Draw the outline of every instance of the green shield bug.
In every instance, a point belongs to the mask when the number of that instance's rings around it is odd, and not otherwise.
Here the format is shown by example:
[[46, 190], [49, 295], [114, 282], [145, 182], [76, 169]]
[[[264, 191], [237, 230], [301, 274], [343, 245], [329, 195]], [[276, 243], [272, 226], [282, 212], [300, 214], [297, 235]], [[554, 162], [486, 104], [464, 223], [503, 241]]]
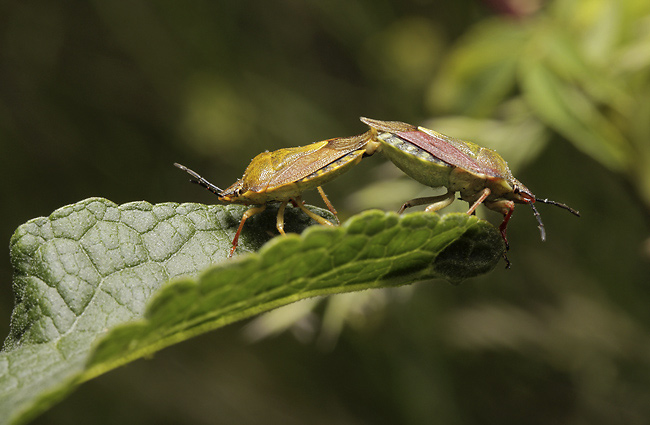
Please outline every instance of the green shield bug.
[[231, 257], [237, 248], [239, 236], [247, 219], [265, 210], [267, 203], [280, 202], [277, 216], [276, 229], [284, 235], [284, 211], [287, 203], [291, 202], [311, 218], [324, 226], [334, 224], [306, 209], [300, 196], [305, 190], [317, 188], [327, 206], [336, 217], [336, 212], [320, 186], [330, 181], [351, 168], [365, 156], [372, 155], [378, 146], [372, 130], [361, 135], [345, 138], [335, 138], [314, 143], [306, 146], [281, 149], [272, 152], [266, 151], [254, 157], [239, 180], [226, 189], [221, 189], [208, 181], [192, 170], [178, 163], [174, 165], [190, 174], [193, 182], [216, 194], [220, 201], [243, 204], [251, 206], [243, 215], [232, 242]]
[[506, 233], [507, 224], [514, 210], [514, 203], [530, 204], [538, 224], [542, 240], [546, 240], [546, 233], [541, 217], [534, 204], [538, 202], [554, 205], [569, 211], [576, 216], [580, 216], [579, 212], [562, 203], [538, 198], [513, 176], [505, 160], [496, 152], [473, 143], [453, 138], [423, 127], [417, 127], [403, 122], [374, 120], [362, 117], [360, 120], [378, 132], [377, 137], [384, 155], [409, 176], [421, 183], [433, 187], [447, 187], [447, 193], [439, 196], [419, 198], [408, 201], [402, 206], [399, 212], [403, 212], [406, 208], [418, 205], [430, 204], [425, 211], [436, 211], [452, 203], [456, 192], [460, 193], [460, 199], [469, 203], [470, 207], [467, 213], [472, 215], [479, 204], [483, 203], [488, 208], [503, 214], [504, 218], [499, 228], [507, 249], [509, 248]]

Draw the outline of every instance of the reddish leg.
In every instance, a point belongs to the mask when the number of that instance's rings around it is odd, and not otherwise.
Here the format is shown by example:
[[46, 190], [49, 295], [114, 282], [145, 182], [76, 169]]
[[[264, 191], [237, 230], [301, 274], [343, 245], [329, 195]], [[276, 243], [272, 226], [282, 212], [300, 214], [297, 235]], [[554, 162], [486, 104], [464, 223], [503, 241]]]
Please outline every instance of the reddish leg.
[[507, 238], [506, 231], [507, 233], [507, 225], [511, 217], [514, 210], [514, 203], [512, 203], [511, 207], [504, 215], [504, 219], [502, 223], [500, 224], [499, 229], [506, 245], [506, 250], [509, 250], [509, 244]]
[[247, 210], [242, 217], [239, 226], [233, 239], [232, 244], [233, 245], [228, 257], [231, 258], [233, 255], [238, 245], [238, 241], [240, 234], [247, 219], [254, 215], [260, 213], [266, 209], [266, 205], [262, 205], [260, 206], [252, 207]]
[[510, 268], [511, 264], [507, 256], [507, 252], [509, 249], [509, 245], [506, 234], [507, 228], [507, 224], [514, 210], [514, 203], [512, 203], [512, 208], [508, 210], [504, 217], [503, 221], [499, 227], [501, 234], [506, 246], [506, 250], [503, 253], [503, 257], [506, 263], [506, 269]]
[[507, 200], [499, 200], [501, 201], [486, 202], [486, 207], [495, 211], [500, 212], [505, 217], [499, 227], [500, 232], [505, 244], [506, 248], [503, 254], [504, 259], [506, 262], [506, 268], [510, 268], [510, 262], [507, 257], [507, 252], [509, 249], [509, 243], [507, 239], [507, 225], [514, 211], [514, 202]]
[[501, 200], [497, 201], [491, 202], [486, 202], [486, 206], [491, 210], [499, 212], [505, 216], [502, 222], [499, 227], [502, 237], [506, 245], [506, 250], [510, 249], [509, 248], [509, 244], [507, 238], [507, 225], [513, 213], [515, 204], [511, 201], [507, 200]]

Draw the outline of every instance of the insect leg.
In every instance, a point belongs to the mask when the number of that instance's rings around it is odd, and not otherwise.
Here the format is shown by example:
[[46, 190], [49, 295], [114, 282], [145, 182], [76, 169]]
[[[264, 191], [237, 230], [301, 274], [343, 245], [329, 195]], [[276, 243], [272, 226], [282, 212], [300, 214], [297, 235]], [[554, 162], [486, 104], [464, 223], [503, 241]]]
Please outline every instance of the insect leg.
[[469, 215], [473, 214], [477, 207], [490, 195], [491, 191], [490, 189], [486, 187], [482, 190], [481, 195], [474, 203], [467, 212], [468, 216]]
[[334, 224], [320, 216], [307, 209], [304, 205], [301, 198], [299, 196], [295, 198], [295, 202], [300, 209], [304, 212], [311, 218], [321, 224], [324, 225], [334, 226]]
[[426, 207], [425, 212], [434, 212], [439, 210], [448, 206], [455, 200], [454, 195], [455, 197], [455, 192], [448, 190], [446, 194], [436, 197], [432, 200], [432, 204]]
[[425, 211], [428, 212], [434, 212], [439, 210], [451, 204], [454, 200], [454, 192], [448, 190], [446, 194], [430, 197], [416, 198], [408, 201], [402, 205], [402, 207], [398, 210], [398, 214], [402, 214], [406, 208], [414, 207], [419, 205], [430, 204]]
[[507, 232], [507, 225], [514, 211], [514, 205], [515, 204], [510, 201], [511, 207], [508, 211], [504, 216], [504, 221], [500, 224], [499, 229], [506, 246], [506, 250], [509, 250], [509, 245], [506, 232]]
[[318, 186], [317, 189], [323, 200], [327, 206], [329, 210], [334, 216], [338, 226], [339, 224], [340, 226], [340, 221], [338, 217], [337, 212], [334, 207], [329, 200], [327, 196], [321, 186]]
[[505, 269], [510, 269], [511, 267], [511, 263], [507, 256], [507, 250], [505, 250], [502, 255], [503, 255], [504, 260], [506, 263]]
[[504, 215], [503, 222], [500, 224], [499, 229], [506, 246], [506, 250], [510, 249], [506, 233], [507, 229], [507, 225], [511, 217], [514, 210], [515, 205], [513, 201], [507, 200], [500, 200], [498, 201], [486, 202], [485, 205], [491, 210], [499, 212]]
[[247, 219], [259, 213], [260, 213], [266, 209], [266, 205], [262, 205], [260, 206], [255, 206], [248, 209], [243, 215], [238, 228], [233, 239], [232, 244], [233, 245], [228, 257], [231, 258], [238, 245], [238, 241], [240, 234]]
[[284, 235], [285, 234], [284, 229], [284, 213], [286, 206], [289, 201], [287, 200], [282, 202], [278, 210], [276, 225], [276, 227], [280, 234]]
[[[499, 227], [500, 232], [505, 244], [505, 249], [503, 253], [503, 257], [506, 263], [506, 269], [510, 268], [511, 264], [507, 256], [507, 252], [509, 249], [509, 244], [506, 233], [507, 229], [507, 225], [514, 210], [515, 205], [513, 201], [507, 200], [500, 200], [496, 201], [486, 201], [485, 206], [491, 210], [499, 212], [504, 215], [503, 221]], [[477, 206], [477, 203], [474, 205]]]

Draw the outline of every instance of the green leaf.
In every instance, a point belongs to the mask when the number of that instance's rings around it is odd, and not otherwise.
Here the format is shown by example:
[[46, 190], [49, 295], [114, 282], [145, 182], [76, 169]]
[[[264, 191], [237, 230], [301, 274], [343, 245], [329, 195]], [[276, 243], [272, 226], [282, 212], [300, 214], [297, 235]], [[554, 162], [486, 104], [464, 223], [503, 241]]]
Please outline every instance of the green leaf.
[[598, 105], [594, 104], [587, 96], [572, 84], [563, 81], [543, 63], [532, 59], [522, 61], [521, 72], [521, 81], [524, 97], [540, 118], [549, 126], [572, 142], [580, 149], [606, 166], [618, 172], [626, 167], [629, 154], [629, 145], [626, 139], [611, 121], [598, 110]]
[[[314, 296], [401, 285], [425, 279], [444, 278], [455, 282], [492, 270], [502, 256], [503, 244], [498, 231], [492, 225], [465, 214], [450, 214], [442, 218], [435, 214], [415, 213], [400, 217], [393, 213], [367, 211], [336, 227], [312, 226], [303, 233], [274, 238], [256, 253], [224, 261], [232, 236], [245, 207], [169, 203], [152, 205], [142, 201], [118, 206], [104, 199], [93, 198], [62, 208], [47, 218], [35, 219], [18, 228], [11, 241], [12, 262], [15, 269], [16, 308], [13, 313], [11, 331], [0, 357], [0, 423], [24, 423], [60, 400], [81, 383], [118, 366], [190, 337], [295, 301]], [[257, 249], [274, 234], [275, 212], [273, 208], [247, 222], [241, 241], [243, 250]], [[287, 225], [298, 231], [310, 222], [298, 209], [287, 208]]]
[[431, 110], [447, 112], [461, 112], [469, 116], [480, 117], [490, 115], [499, 103], [505, 100], [515, 87], [517, 64], [526, 43], [529, 33], [528, 28], [515, 22], [502, 19], [494, 19], [479, 23], [467, 33], [445, 59], [438, 75], [428, 90], [427, 103]]

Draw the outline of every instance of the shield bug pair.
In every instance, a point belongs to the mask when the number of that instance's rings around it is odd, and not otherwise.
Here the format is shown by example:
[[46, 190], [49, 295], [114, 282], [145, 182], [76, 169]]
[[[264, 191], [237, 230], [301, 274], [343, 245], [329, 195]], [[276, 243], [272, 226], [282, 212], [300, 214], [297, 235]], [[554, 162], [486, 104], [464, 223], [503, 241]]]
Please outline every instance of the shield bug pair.
[[345, 138], [335, 138], [314, 143], [306, 146], [281, 149], [272, 152], [266, 151], [254, 157], [239, 180], [226, 189], [221, 189], [208, 181], [195, 172], [180, 164], [173, 164], [191, 175], [193, 182], [216, 194], [219, 200], [225, 202], [243, 204], [252, 206], [244, 213], [233, 239], [229, 256], [233, 255], [237, 247], [239, 236], [247, 219], [265, 210], [268, 203], [280, 202], [277, 216], [276, 229], [284, 235], [284, 212], [286, 205], [290, 202], [320, 224], [333, 226], [331, 222], [315, 214], [304, 206], [301, 195], [305, 190], [317, 188], [327, 206], [336, 218], [336, 212], [323, 191], [321, 186], [347, 171], [365, 156], [372, 155], [378, 146], [372, 130], [361, 135]]
[[377, 138], [380, 143], [383, 154], [409, 176], [421, 183], [433, 187], [447, 187], [447, 193], [439, 196], [419, 198], [408, 201], [400, 208], [399, 213], [412, 206], [430, 204], [425, 211], [436, 211], [452, 203], [456, 192], [460, 193], [460, 199], [471, 204], [467, 214], [473, 214], [478, 205], [482, 203], [488, 208], [503, 214], [504, 218], [499, 228], [507, 249], [509, 248], [506, 233], [507, 224], [514, 210], [514, 203], [530, 204], [538, 223], [542, 241], [547, 237], [541, 217], [534, 204], [538, 202], [554, 205], [567, 210], [578, 217], [579, 212], [562, 203], [538, 198], [513, 176], [505, 160], [496, 152], [473, 143], [453, 138], [423, 127], [417, 127], [406, 123], [393, 121], [382, 121], [365, 118], [360, 119], [379, 133]]

